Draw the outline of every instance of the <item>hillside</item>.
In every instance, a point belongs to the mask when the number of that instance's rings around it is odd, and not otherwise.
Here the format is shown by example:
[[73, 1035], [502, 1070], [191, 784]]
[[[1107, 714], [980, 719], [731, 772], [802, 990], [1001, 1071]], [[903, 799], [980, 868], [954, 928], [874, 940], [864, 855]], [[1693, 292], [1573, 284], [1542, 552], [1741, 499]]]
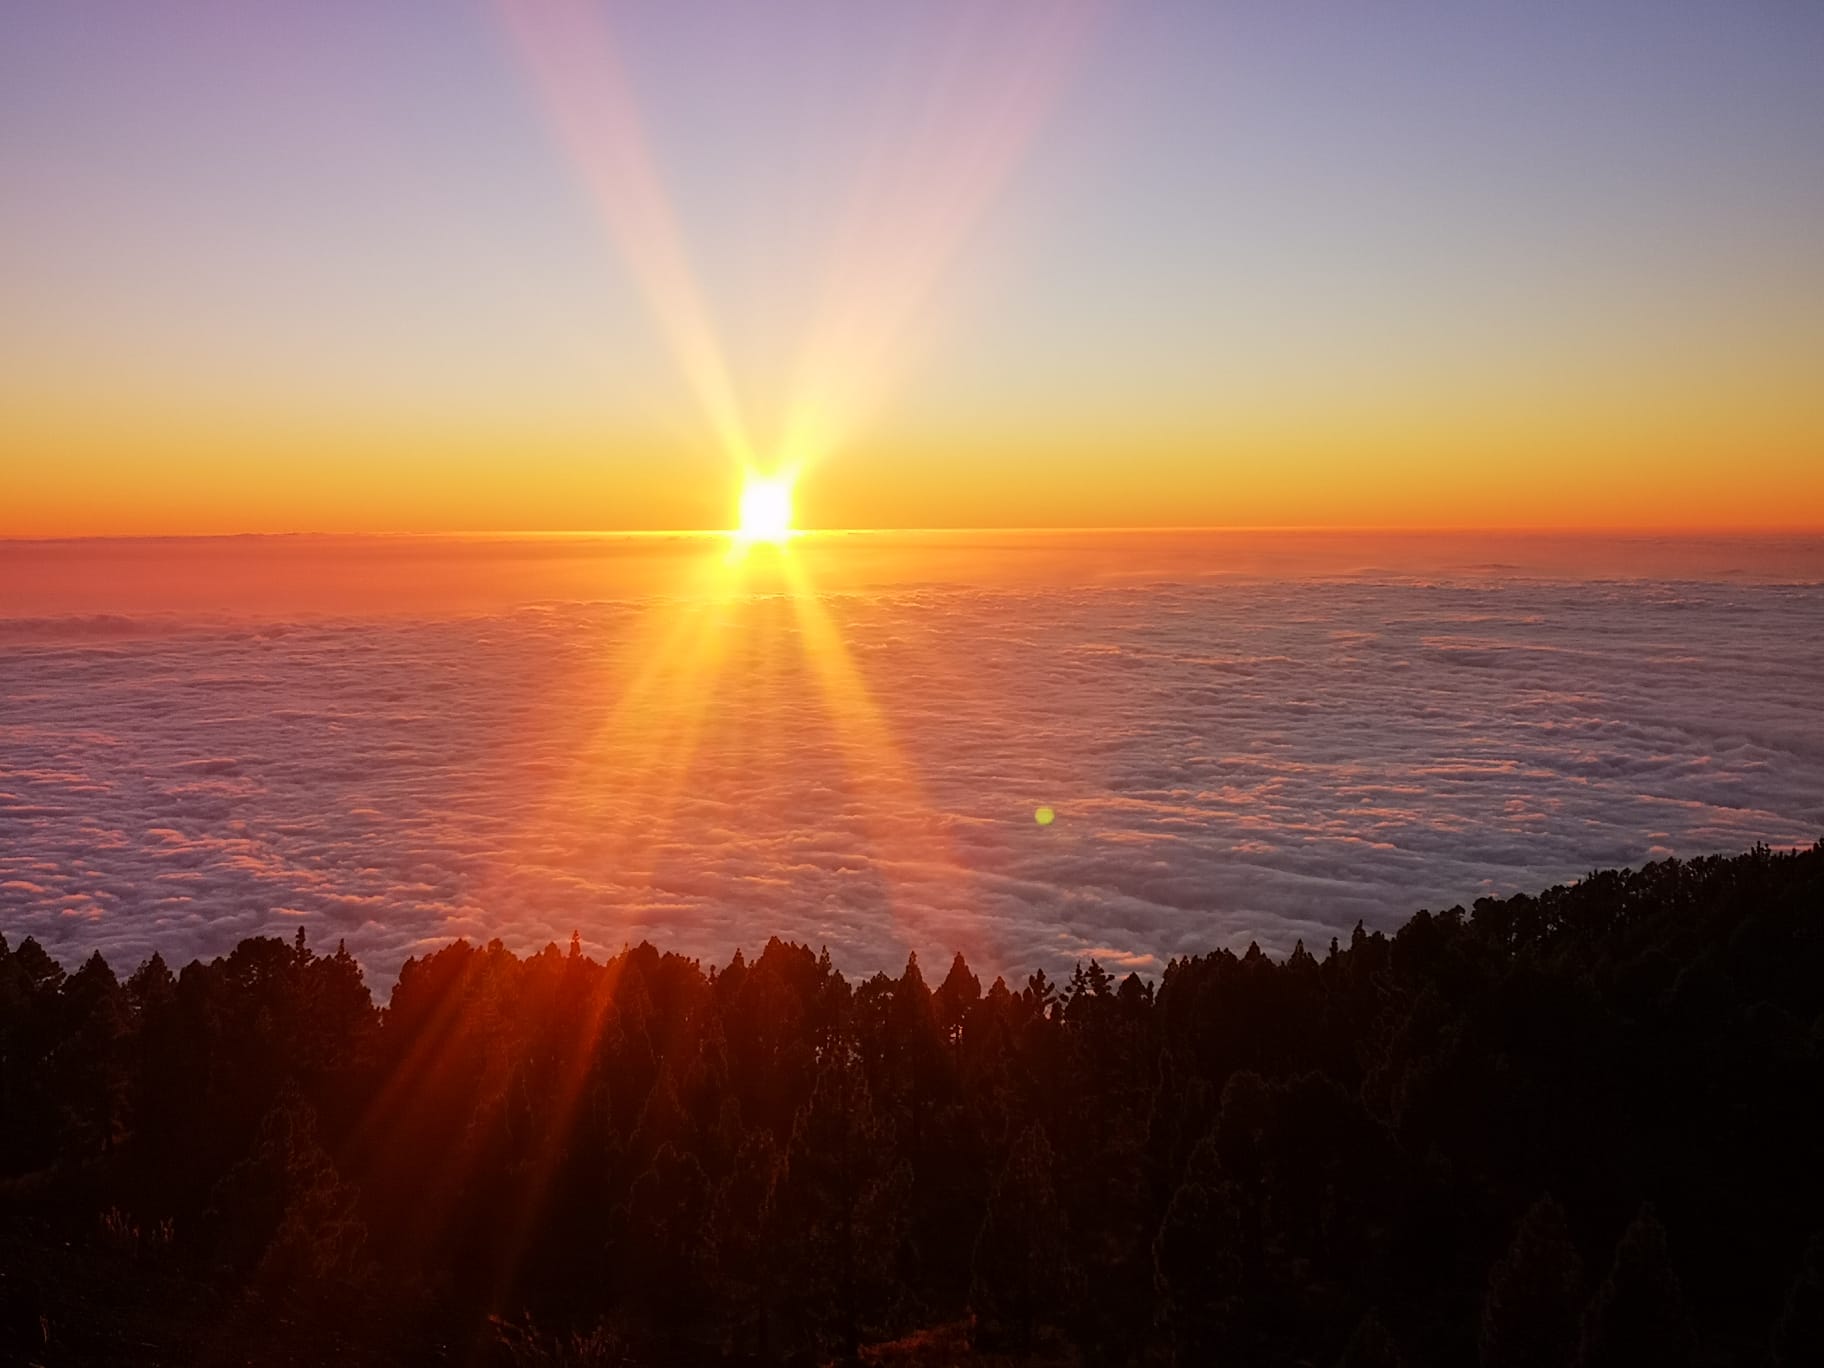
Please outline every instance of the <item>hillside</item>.
[[1575, 885], [1413, 917], [1392, 936], [1364, 932], [1275, 961], [1255, 949], [1175, 960], [1156, 983], [1083, 964], [1069, 981], [981, 982], [964, 962], [851, 982], [810, 948], [779, 942], [715, 968], [641, 944], [604, 963], [554, 946], [529, 957], [460, 941], [405, 965], [383, 1009], [351, 956], [265, 938], [175, 973], [157, 956], [122, 980], [99, 956], [67, 971], [30, 940], [0, 947], [0, 1357], [9, 1363], [916, 1362], [1441, 1364], [1824, 1362], [1824, 845], [1593, 874]]

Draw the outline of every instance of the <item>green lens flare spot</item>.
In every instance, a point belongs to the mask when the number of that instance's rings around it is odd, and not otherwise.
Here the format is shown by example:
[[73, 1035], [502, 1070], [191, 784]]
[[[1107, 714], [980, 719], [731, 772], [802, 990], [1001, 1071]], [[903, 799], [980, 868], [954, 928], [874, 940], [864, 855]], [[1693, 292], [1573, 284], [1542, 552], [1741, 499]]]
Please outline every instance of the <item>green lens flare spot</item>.
[[1040, 806], [1035, 811], [1034, 818], [1038, 825], [1045, 826], [1052, 824], [1056, 816], [1055, 810], [1048, 806]]

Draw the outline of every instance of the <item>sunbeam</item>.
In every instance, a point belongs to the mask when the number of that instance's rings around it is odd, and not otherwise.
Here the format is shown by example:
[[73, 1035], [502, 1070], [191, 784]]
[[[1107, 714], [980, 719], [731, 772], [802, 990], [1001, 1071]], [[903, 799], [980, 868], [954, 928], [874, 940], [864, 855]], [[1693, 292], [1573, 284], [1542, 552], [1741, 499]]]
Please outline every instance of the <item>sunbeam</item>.
[[721, 342], [689, 260], [682, 232], [660, 175], [652, 160], [638, 104], [615, 51], [614, 40], [600, 8], [584, 0], [496, 0], [547, 116], [643, 296], [683, 376], [690, 385], [723, 451], [739, 466], [752, 464], [752, 444], [736, 397]]
[[[1055, 0], [1051, 3], [987, 6], [965, 11], [949, 35], [948, 61], [930, 87], [921, 118], [894, 146], [877, 148], [845, 205], [819, 301], [808, 324], [795, 376], [782, 452], [804, 469], [818, 464], [853, 438], [918, 353], [938, 287], [1028, 150], [1075, 69], [1105, 5], [1098, 0]], [[983, 49], [999, 60], [982, 61]]]
[[[875, 149], [845, 208], [822, 290], [804, 321], [795, 375], [783, 399], [784, 431], [772, 464], [760, 462], [706, 298], [695, 276], [606, 22], [586, 0], [498, 0], [546, 113], [742, 485], [727, 554], [698, 573], [719, 578], [672, 602], [663, 636], [635, 657], [643, 660], [549, 799], [567, 809], [601, 807], [602, 786], [634, 786], [645, 796], [638, 823], [622, 821], [600, 835], [614, 853], [618, 885], [630, 895], [654, 890], [706, 724], [732, 725], [746, 737], [753, 721], [718, 716], [733, 633], [762, 627], [762, 640], [742, 643], [778, 689], [785, 645], [769, 611], [755, 612], [758, 575], [782, 575], [801, 649], [848, 774], [894, 921], [910, 903], [898, 890], [909, 874], [929, 885], [959, 878], [942, 815], [934, 811], [801, 559], [792, 554], [794, 486], [800, 477], [853, 438], [913, 355], [940, 282], [1034, 137], [1078, 57], [1099, 5], [1082, 1], [972, 13], [949, 35], [949, 65], [905, 145]], [[501, 1277], [509, 1281], [525, 1235], [539, 1220], [582, 1089], [606, 1004], [588, 1012], [557, 1094], [554, 1122], [530, 1171]], [[965, 59], [984, 39], [986, 25], [1006, 61], [987, 74], [964, 80]], [[796, 759], [757, 742], [744, 748], [748, 764], [791, 765]], [[969, 956], [994, 958], [977, 927], [958, 937]], [[923, 928], [902, 926], [905, 940], [919, 940]]]

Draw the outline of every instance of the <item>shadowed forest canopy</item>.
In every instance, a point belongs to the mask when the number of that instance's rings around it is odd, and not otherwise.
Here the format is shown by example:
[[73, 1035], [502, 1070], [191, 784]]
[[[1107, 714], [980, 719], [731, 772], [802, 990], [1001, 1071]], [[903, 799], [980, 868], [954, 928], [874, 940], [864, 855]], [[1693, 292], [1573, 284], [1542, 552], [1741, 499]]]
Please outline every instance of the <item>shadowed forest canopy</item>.
[[1593, 874], [1575, 885], [1412, 918], [1393, 936], [1365, 932], [1275, 961], [1254, 947], [1174, 961], [1156, 984], [1084, 963], [1068, 981], [982, 982], [964, 961], [850, 982], [810, 948], [774, 941], [717, 969], [641, 944], [601, 964], [573, 944], [527, 956], [460, 941], [404, 965], [387, 1006], [375, 1005], [352, 956], [269, 938], [175, 972], [156, 955], [123, 981], [99, 955], [69, 969], [31, 940], [0, 946], [0, 1359], [44, 1363], [348, 1363], [949, 1362], [1591, 1365], [1824, 1362], [1824, 846]]

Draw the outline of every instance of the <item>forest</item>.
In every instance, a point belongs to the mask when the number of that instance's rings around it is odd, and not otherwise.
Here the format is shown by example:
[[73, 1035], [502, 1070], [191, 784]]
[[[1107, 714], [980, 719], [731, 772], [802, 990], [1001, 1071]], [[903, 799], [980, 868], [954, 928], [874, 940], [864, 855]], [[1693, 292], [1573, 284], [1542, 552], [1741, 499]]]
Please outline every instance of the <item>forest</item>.
[[716, 968], [641, 943], [601, 963], [573, 943], [527, 955], [460, 941], [405, 964], [384, 1006], [347, 950], [266, 937], [176, 971], [156, 955], [123, 978], [100, 955], [66, 968], [32, 939], [0, 943], [0, 1362], [28, 1364], [941, 1364], [1676, 1365], [1824, 1362], [1824, 843], [1591, 874], [1572, 885], [1412, 917], [1392, 935], [1365, 930], [1276, 959], [1253, 946], [1174, 960], [1154, 982], [1083, 962], [1067, 980], [983, 981], [962, 959], [852, 982], [813, 949], [776, 940]]

